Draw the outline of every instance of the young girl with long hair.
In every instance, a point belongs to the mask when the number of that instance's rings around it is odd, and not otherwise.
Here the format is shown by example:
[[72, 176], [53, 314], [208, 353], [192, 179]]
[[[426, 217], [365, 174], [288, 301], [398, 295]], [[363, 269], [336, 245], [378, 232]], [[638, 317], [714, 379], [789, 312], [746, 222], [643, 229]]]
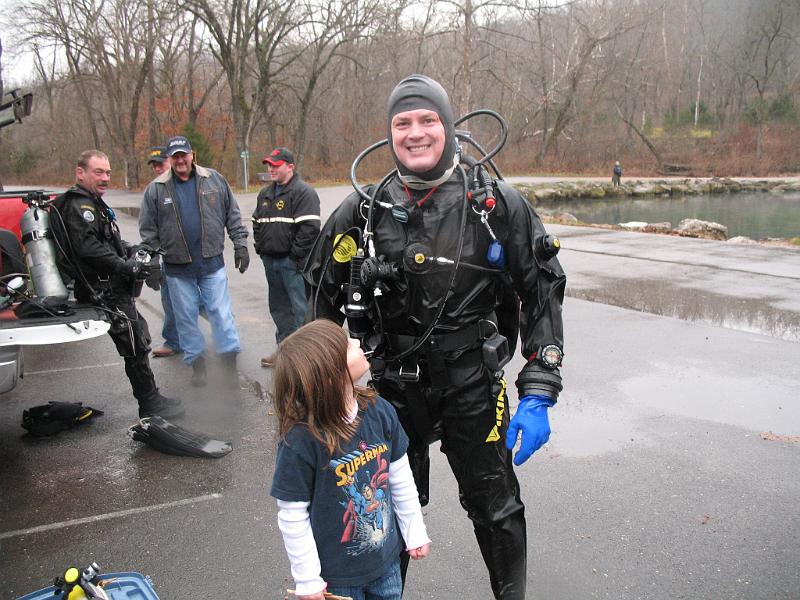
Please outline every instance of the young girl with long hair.
[[322, 600], [326, 593], [362, 600], [400, 600], [402, 593], [399, 556], [404, 547], [413, 560], [427, 557], [430, 543], [423, 520], [418, 495], [406, 454], [408, 440], [391, 405], [370, 389], [356, 384], [370, 368], [357, 340], [349, 339], [345, 331], [332, 321], [318, 320], [305, 325], [281, 342], [274, 361], [274, 399], [278, 415], [280, 437], [271, 494], [279, 503], [278, 519], [299, 600]]

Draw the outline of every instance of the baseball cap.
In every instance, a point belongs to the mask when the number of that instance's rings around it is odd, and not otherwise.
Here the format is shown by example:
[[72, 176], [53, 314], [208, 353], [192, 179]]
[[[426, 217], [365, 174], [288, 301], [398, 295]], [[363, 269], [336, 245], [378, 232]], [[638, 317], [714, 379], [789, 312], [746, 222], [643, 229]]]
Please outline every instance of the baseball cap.
[[162, 163], [167, 160], [166, 147], [161, 146], [157, 146], [151, 148], [148, 158], [147, 163]]
[[262, 159], [262, 164], [268, 163], [273, 166], [279, 166], [285, 163], [294, 164], [295, 162], [293, 154], [286, 148], [281, 147], [274, 150], [267, 156]]
[[188, 153], [193, 152], [189, 141], [186, 137], [180, 136], [175, 136], [168, 141], [167, 146], [166, 155], [170, 157], [179, 152]]

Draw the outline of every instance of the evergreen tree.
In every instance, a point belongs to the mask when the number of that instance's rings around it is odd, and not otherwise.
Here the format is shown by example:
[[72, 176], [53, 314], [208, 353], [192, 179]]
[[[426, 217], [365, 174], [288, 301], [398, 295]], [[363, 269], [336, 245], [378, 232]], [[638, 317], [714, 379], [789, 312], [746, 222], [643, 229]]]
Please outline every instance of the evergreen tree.
[[196, 129], [196, 127], [190, 123], [186, 123], [180, 134], [188, 139], [191, 145], [195, 160], [198, 164], [206, 166], [212, 166], [214, 158], [209, 145], [208, 141], [202, 133]]

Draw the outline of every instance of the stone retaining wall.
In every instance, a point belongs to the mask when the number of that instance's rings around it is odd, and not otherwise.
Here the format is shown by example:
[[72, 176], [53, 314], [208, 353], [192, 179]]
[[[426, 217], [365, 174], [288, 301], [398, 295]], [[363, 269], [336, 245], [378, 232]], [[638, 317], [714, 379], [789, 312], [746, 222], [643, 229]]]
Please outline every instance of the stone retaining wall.
[[701, 221], [696, 219], [685, 219], [674, 229], [670, 223], [654, 223], [638, 222], [620, 223], [615, 225], [582, 223], [570, 213], [546, 208], [548, 203], [571, 199], [677, 196], [701, 194], [717, 194], [743, 192], [761, 192], [779, 194], [800, 192], [800, 181], [772, 180], [738, 180], [727, 178], [706, 179], [634, 180], [624, 181], [620, 186], [592, 181], [570, 181], [535, 184], [513, 184], [533, 205], [544, 222], [557, 223], [653, 233], [719, 240], [734, 243], [759, 243], [796, 248], [800, 249], [800, 238], [755, 240], [740, 236], [728, 240], [726, 227], [717, 223]]
[[535, 205], [548, 202], [574, 198], [599, 198], [650, 197], [684, 195], [731, 193], [740, 192], [765, 192], [779, 194], [790, 192], [800, 192], [800, 182], [781, 180], [737, 180], [728, 178], [694, 179], [651, 180], [624, 180], [620, 186], [613, 186], [610, 182], [604, 183], [589, 181], [569, 181], [554, 183], [528, 184], [513, 184], [517, 189]]

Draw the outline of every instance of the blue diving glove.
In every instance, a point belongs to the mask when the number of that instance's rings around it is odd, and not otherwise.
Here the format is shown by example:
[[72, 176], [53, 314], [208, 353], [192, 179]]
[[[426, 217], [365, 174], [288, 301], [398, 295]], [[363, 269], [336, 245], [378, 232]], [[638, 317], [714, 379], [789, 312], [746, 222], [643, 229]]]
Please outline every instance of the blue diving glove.
[[551, 432], [547, 410], [555, 403], [550, 398], [540, 395], [527, 395], [521, 398], [516, 412], [510, 422], [506, 437], [506, 448], [512, 451], [520, 433], [522, 437], [520, 448], [514, 457], [514, 464], [518, 466], [522, 464], [529, 458], [543, 445], [548, 441]]

